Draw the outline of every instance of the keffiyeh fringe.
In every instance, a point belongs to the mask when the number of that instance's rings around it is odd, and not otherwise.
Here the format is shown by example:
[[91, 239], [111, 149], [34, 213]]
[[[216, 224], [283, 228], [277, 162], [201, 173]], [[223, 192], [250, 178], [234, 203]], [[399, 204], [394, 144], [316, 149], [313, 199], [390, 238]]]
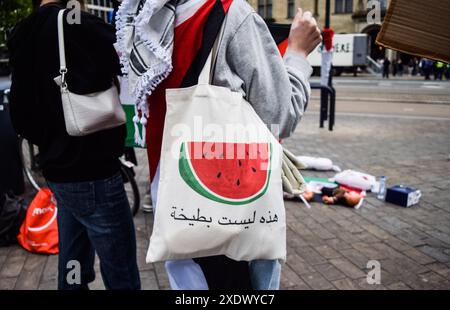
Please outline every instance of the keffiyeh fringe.
[[[160, 43], [161, 38], [168, 34], [164, 33], [159, 34], [160, 37], [151, 37], [150, 32], [145, 30], [145, 27], [149, 25], [152, 18], [155, 18], [156, 13], [170, 1], [168, 0], [147, 0], [143, 5], [141, 10], [136, 14], [141, 1], [137, 0], [124, 0], [119, 8], [116, 16], [117, 38], [117, 42], [123, 74], [129, 77], [130, 89], [136, 105], [136, 114], [133, 120], [136, 129], [138, 123], [143, 125], [141, 134], [136, 130], [135, 135], [135, 142], [141, 146], [145, 145], [145, 128], [149, 114], [147, 99], [161, 82], [168, 77], [172, 70], [172, 50], [171, 45], [167, 48], [163, 47]], [[130, 67], [130, 56], [131, 50], [128, 50], [128, 45], [136, 47], [137, 43], [144, 45], [149, 52], [147, 56], [153, 59], [142, 59], [144, 63], [148, 68], [143, 74], [137, 75]], [[175, 21], [175, 14], [174, 10], [167, 10], [167, 16], [159, 17], [163, 20]], [[132, 40], [134, 44], [129, 44], [128, 40]], [[153, 65], [147, 65], [153, 62]], [[130, 80], [130, 75], [133, 75]]]

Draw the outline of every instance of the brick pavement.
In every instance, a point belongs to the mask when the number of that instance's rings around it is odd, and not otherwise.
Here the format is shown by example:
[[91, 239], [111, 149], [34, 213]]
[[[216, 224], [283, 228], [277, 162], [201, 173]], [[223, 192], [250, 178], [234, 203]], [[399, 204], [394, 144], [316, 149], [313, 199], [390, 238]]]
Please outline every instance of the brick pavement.
[[[376, 175], [387, 175], [389, 185], [400, 183], [421, 188], [423, 195], [420, 205], [407, 209], [384, 203], [370, 195], [361, 209], [355, 210], [339, 206], [326, 206], [315, 202], [310, 210], [298, 202], [286, 202], [288, 258], [282, 272], [281, 288], [289, 289], [450, 289], [450, 159], [450, 121], [383, 117], [337, 116], [337, 125], [333, 133], [317, 128], [317, 115], [309, 114], [302, 122], [293, 137], [284, 142], [296, 154], [328, 157], [343, 168], [349, 168], [363, 171]], [[16, 246], [0, 248], [0, 289], [56, 289], [57, 257], [31, 254]], [[152, 215], [140, 213], [135, 218], [138, 243], [138, 255], [143, 289], [169, 289], [168, 280], [162, 264], [145, 264], [145, 255], [152, 224]], [[380, 260], [382, 272], [380, 285], [369, 285], [366, 281], [366, 263], [373, 259]], [[147, 186], [147, 167], [145, 163], [145, 154], [141, 151], [138, 155], [141, 164], [137, 170], [137, 177], [142, 193]], [[97, 260], [96, 264], [97, 278], [90, 286], [95, 289], [103, 289]], [[330, 176], [334, 173], [307, 171], [304, 175], [319, 176]]]

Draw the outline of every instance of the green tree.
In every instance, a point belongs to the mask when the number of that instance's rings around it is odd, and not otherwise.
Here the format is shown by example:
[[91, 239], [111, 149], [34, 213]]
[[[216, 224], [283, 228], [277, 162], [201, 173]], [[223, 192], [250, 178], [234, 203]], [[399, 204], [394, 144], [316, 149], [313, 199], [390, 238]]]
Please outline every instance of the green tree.
[[7, 31], [11, 28], [18, 22], [22, 19], [30, 14], [32, 10], [32, 0], [0, 0], [0, 48], [4, 47], [6, 40], [6, 35]]

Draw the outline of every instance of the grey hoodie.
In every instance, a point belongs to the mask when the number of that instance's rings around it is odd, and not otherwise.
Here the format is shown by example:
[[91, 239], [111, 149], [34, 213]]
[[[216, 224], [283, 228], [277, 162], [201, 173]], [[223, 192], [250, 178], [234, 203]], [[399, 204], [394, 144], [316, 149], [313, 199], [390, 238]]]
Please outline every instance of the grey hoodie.
[[310, 85], [308, 80], [312, 72], [312, 68], [304, 57], [294, 52], [288, 51], [282, 58], [274, 41], [264, 21], [245, 0], [234, 0], [229, 10], [224, 30], [223, 38], [219, 47], [213, 81], [214, 85], [226, 87], [234, 91], [241, 91], [267, 126], [275, 124], [280, 126], [280, 138], [286, 138], [293, 133], [303, 113], [310, 96]]

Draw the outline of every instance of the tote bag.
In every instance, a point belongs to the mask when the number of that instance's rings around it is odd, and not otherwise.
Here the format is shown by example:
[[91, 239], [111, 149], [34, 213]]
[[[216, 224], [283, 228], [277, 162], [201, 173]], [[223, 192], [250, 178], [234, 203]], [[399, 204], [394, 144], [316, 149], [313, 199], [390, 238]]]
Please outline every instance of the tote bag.
[[[167, 108], [160, 161], [160, 175], [154, 225], [146, 260], [150, 262], [220, 255], [225, 255], [234, 260], [275, 259], [286, 260], [286, 227], [281, 176], [282, 147], [243, 96], [241, 93], [210, 84], [210, 77], [214, 62], [215, 48], [210, 54], [200, 75], [198, 85], [188, 88], [170, 89], [166, 91]], [[215, 41], [217, 47], [220, 39]]]

